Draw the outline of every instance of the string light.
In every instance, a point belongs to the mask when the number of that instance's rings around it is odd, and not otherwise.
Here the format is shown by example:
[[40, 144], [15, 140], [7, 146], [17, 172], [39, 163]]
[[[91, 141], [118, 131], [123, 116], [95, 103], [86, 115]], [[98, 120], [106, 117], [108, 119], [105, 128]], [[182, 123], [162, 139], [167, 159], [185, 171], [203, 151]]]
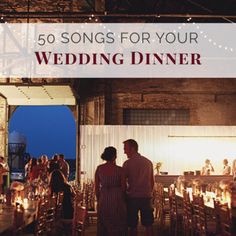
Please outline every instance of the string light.
[[7, 23], [7, 21], [3, 19], [5, 18], [2, 16], [1, 15], [0, 22], [1, 23]]
[[[227, 46], [218, 45], [218, 48], [226, 50], [230, 50], [232, 52], [235, 50], [232, 48], [230, 48]], [[198, 25], [195, 24], [197, 23], [193, 22], [194, 25], [196, 25], [196, 29], [201, 31], [200, 32], [201, 35], [202, 33], [203, 35], [204, 31], [200, 30], [200, 26]], [[209, 37], [208, 42], [214, 44], [212, 45], [217, 46], [217, 43], [210, 38]], [[208, 38], [207, 34], [206, 33], [203, 37], [206, 39]], [[188, 22], [193, 19], [190, 17], [187, 19]], [[184, 23], [181, 25], [184, 27], [187, 25]], [[181, 27], [177, 27], [180, 29], [181, 29]], [[173, 32], [175, 33], [175, 29]]]

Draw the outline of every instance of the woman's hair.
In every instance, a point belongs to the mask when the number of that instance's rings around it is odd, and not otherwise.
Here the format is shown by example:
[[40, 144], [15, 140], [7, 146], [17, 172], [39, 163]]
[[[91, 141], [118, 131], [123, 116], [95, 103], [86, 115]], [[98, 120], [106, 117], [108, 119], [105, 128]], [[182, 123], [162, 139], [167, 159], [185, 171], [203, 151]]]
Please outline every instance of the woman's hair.
[[54, 154], [52, 158], [52, 160], [57, 161], [59, 160], [57, 159], [59, 159], [57, 154]]
[[227, 165], [228, 163], [228, 159], [224, 159], [223, 162], [223, 163]]
[[48, 160], [48, 159], [47, 155], [43, 155], [39, 158], [44, 162], [47, 162]]
[[117, 152], [116, 148], [115, 148], [111, 146], [110, 146], [106, 148], [105, 148], [103, 153], [101, 155], [101, 159], [108, 161], [110, 161], [114, 159], [115, 157], [116, 159]]
[[60, 192], [64, 190], [64, 187], [67, 182], [63, 174], [60, 170], [55, 170], [51, 173], [50, 178], [49, 184], [51, 188], [51, 191], [56, 193]]
[[36, 158], [32, 158], [31, 166], [30, 167], [30, 171], [32, 171], [34, 166], [37, 166], [37, 159]]

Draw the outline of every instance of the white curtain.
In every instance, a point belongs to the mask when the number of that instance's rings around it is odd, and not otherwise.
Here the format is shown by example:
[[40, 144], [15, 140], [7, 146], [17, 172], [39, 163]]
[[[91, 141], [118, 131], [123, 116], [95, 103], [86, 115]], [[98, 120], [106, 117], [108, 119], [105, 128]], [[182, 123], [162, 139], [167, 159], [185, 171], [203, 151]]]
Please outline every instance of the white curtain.
[[155, 164], [157, 162], [162, 162], [161, 171], [168, 172], [168, 174], [181, 174], [185, 171], [190, 171], [201, 170], [206, 158], [210, 159], [215, 169], [215, 174], [221, 174], [223, 166], [223, 159], [228, 158], [230, 166], [234, 159], [236, 159], [236, 126], [100, 126], [89, 126], [81, 126], [81, 145], [80, 149], [81, 155], [81, 170], [87, 173], [82, 178], [94, 178], [94, 173], [98, 165], [102, 163], [100, 156], [106, 146], [112, 146], [117, 147], [117, 164], [121, 166], [126, 159], [126, 156], [123, 151], [123, 141], [131, 138], [136, 140], [139, 145], [139, 153], [148, 158]]

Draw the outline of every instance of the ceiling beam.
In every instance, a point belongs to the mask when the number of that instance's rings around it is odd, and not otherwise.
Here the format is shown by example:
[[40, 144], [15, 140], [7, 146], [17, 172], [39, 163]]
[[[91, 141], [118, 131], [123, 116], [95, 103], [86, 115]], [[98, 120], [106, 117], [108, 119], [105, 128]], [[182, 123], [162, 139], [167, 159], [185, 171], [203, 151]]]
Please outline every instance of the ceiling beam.
[[195, 18], [213, 18], [211, 19], [220, 18], [224, 18], [226, 17], [232, 19], [236, 19], [236, 15], [232, 15], [212, 14], [171, 14], [157, 14], [159, 13], [152, 14], [146, 13], [148, 14], [120, 13], [112, 13], [106, 12], [102, 13], [88, 12], [39, 12], [10, 12], [0, 11], [0, 16], [3, 17], [10, 19], [13, 18], [66, 18], [74, 19], [79, 18], [86, 18], [91, 16], [95, 17], [114, 18], [120, 17], [127, 18], [145, 18], [154, 17], [158, 18], [162, 17], [175, 18], [186, 18], [190, 17]]

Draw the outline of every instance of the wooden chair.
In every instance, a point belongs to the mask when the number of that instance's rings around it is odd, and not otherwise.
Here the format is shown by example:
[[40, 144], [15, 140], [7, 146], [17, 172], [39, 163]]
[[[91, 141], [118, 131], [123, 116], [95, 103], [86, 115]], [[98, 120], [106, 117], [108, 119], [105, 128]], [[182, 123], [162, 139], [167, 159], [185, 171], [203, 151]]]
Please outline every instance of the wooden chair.
[[49, 195], [45, 197], [45, 201], [47, 209], [46, 210], [46, 221], [47, 229], [47, 233], [51, 233], [54, 232], [56, 225], [56, 215], [57, 201], [57, 197], [55, 195], [51, 196]]
[[82, 195], [82, 205], [86, 207], [87, 211], [87, 224], [93, 223], [93, 219], [97, 218], [96, 204], [95, 189], [95, 185], [94, 181], [91, 180], [86, 183], [84, 183], [83, 188], [81, 193]]
[[85, 234], [85, 227], [87, 215], [87, 211], [86, 208], [80, 205], [76, 205], [74, 211], [73, 223], [72, 228], [72, 236], [77, 236], [75, 235], [84, 236]]
[[189, 236], [189, 235], [193, 235], [194, 233], [193, 216], [192, 202], [191, 204], [189, 193], [187, 191], [183, 191], [183, 227], [184, 235]]
[[215, 214], [216, 224], [216, 235], [220, 235], [221, 233], [220, 217], [220, 210], [221, 206], [220, 201], [218, 201], [215, 199], [213, 199], [214, 205]]
[[203, 196], [199, 196], [193, 195], [193, 201], [194, 225], [194, 229], [198, 235], [215, 235], [217, 230], [216, 223], [216, 219], [215, 215], [207, 216], [205, 207], [204, 202]]
[[62, 204], [64, 195], [63, 192], [59, 192], [56, 196], [56, 220], [61, 218], [62, 212]]
[[[72, 234], [76, 235], [75, 232], [77, 231], [73, 230], [75, 227], [75, 223], [78, 219], [78, 215], [77, 212], [82, 203], [83, 199], [83, 196], [81, 192], [79, 191], [75, 191], [74, 204], [74, 212], [73, 219], [66, 219], [60, 218], [56, 221], [58, 222], [57, 231], [58, 234], [71, 236]], [[78, 236], [78, 231], [77, 234]]]
[[38, 211], [36, 220], [35, 231], [34, 235], [37, 236], [45, 235], [47, 232], [46, 221], [47, 205], [44, 200], [41, 199], [38, 203]]
[[167, 198], [164, 193], [164, 188], [162, 184], [158, 183], [156, 186], [156, 189], [154, 201], [155, 214], [155, 218], [157, 218], [158, 222], [159, 223], [162, 230], [165, 228], [167, 222], [170, 222], [170, 208], [168, 195]]
[[169, 189], [169, 195], [170, 213], [170, 235], [178, 235], [180, 230], [182, 229], [183, 217], [183, 205], [181, 201], [178, 201], [177, 197], [175, 193], [175, 190]]
[[226, 236], [231, 236], [233, 235], [231, 229], [232, 226], [231, 223], [230, 211], [227, 205], [222, 205], [224, 206], [220, 206], [219, 211], [219, 215], [221, 230], [221, 234], [219, 235]]
[[24, 221], [24, 210], [20, 208], [18, 207], [20, 206], [16, 206], [15, 208], [14, 206], [13, 227], [12, 232], [10, 234], [14, 236], [19, 235], [23, 235]]
[[193, 195], [193, 211], [194, 217], [193, 215], [194, 223], [194, 228], [195, 232], [199, 235], [206, 235], [206, 218], [204, 202], [203, 197], [198, 195]]

